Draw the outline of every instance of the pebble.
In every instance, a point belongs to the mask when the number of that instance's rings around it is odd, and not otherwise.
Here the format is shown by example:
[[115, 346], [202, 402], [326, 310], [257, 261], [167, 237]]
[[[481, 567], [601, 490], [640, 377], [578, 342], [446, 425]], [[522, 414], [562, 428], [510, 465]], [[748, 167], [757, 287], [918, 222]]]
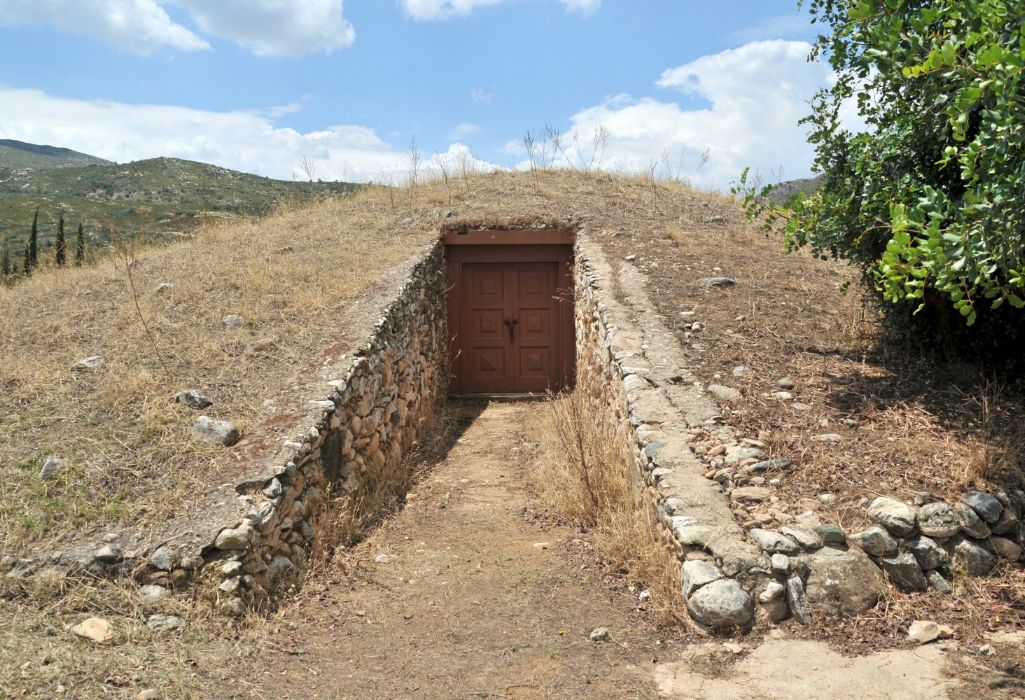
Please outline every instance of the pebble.
[[233, 314], [225, 316], [222, 320], [222, 323], [225, 328], [233, 329], [242, 327], [246, 322], [244, 318], [239, 315]]
[[152, 630], [157, 632], [168, 631], [172, 631], [179, 628], [184, 624], [184, 620], [178, 616], [154, 614], [149, 617], [146, 624]]
[[374, 561], [379, 564], [388, 564], [390, 561], [390, 557], [386, 554], [380, 554], [376, 556]]
[[606, 627], [597, 627], [590, 634], [590, 640], [597, 643], [600, 642], [607, 642], [610, 636], [609, 631]]
[[950, 639], [953, 635], [953, 629], [945, 625], [940, 625], [933, 621], [915, 620], [909, 627], [907, 637], [909, 641], [920, 645], [929, 643], [938, 639]]
[[136, 700], [159, 700], [160, 697], [158, 691], [155, 689], [146, 689], [139, 692], [136, 696]]
[[85, 620], [71, 628], [71, 632], [77, 636], [99, 644], [104, 644], [110, 642], [115, 636], [114, 630], [110, 622], [102, 618], [97, 617], [93, 617]]
[[66, 467], [67, 463], [65, 460], [52, 456], [46, 458], [39, 474], [40, 481], [50, 481], [55, 480]]
[[624, 261], [631, 262], [635, 261], [638, 257], [634, 254], [631, 254], [624, 257]]
[[735, 279], [726, 277], [715, 277], [702, 280], [702, 284], [706, 286], [719, 288], [723, 288], [736, 286], [737, 282]]
[[212, 405], [213, 401], [207, 396], [199, 390], [195, 389], [190, 389], [179, 392], [175, 395], [174, 400], [177, 403], [183, 403], [194, 409], [203, 409]]
[[785, 377], [778, 380], [777, 385], [780, 389], [785, 390], [792, 390], [795, 386], [794, 380], [789, 377]]
[[141, 587], [137, 593], [137, 597], [143, 605], [151, 606], [156, 604], [170, 596], [170, 591], [165, 587], [153, 584], [148, 584]]
[[80, 360], [73, 365], [71, 369], [76, 372], [90, 371], [98, 369], [105, 365], [105, 359], [101, 356], [90, 356]]

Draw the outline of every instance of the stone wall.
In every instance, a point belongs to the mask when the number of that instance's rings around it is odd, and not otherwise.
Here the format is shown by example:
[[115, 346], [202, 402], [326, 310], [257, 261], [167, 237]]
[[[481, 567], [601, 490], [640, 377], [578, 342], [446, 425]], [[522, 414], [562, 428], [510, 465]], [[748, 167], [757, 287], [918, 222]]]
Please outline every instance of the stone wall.
[[222, 530], [204, 553], [203, 579], [213, 579], [219, 606], [230, 613], [264, 605], [276, 590], [291, 582], [306, 565], [326, 515], [329, 496], [340, 493], [356, 496], [365, 478], [398, 467], [411, 448], [434, 425], [448, 386], [448, 334], [446, 321], [444, 248], [439, 243], [414, 267], [396, 299], [375, 326], [373, 335], [353, 356], [347, 374], [331, 382], [333, 393], [313, 401], [320, 415], [302, 442], [288, 443], [277, 468], [237, 486], [247, 510], [244, 519]]

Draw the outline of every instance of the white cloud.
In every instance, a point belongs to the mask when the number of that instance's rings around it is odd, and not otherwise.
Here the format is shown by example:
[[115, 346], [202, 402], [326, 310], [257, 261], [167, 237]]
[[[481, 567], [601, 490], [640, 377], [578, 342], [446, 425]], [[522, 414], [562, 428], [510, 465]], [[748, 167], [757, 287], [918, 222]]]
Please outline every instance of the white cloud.
[[468, 136], [482, 132], [482, 127], [476, 124], [465, 122], [455, 125], [449, 137], [454, 141], [458, 141]]
[[[120, 162], [160, 156], [180, 157], [286, 180], [299, 173], [303, 156], [313, 162], [318, 177], [326, 180], [339, 179], [350, 181], [401, 181], [408, 173], [409, 155], [381, 139], [374, 129], [358, 125], [338, 125], [307, 133], [276, 126], [266, 113], [236, 111], [214, 112], [167, 105], [134, 105], [102, 100], [91, 101], [54, 97], [37, 90], [0, 87], [0, 136], [34, 143], [61, 146]], [[493, 167], [473, 158], [466, 147], [456, 143], [443, 153], [424, 156], [426, 166], [449, 161], [478, 169]]]
[[189, 51], [211, 48], [208, 43], [187, 28], [174, 22], [156, 0], [106, 0], [102, 2], [90, 2], [86, 0], [0, 0], [0, 24], [13, 25], [52, 25], [62, 32], [89, 36], [136, 53], [147, 54], [156, 48], [163, 46]]
[[488, 92], [480, 88], [476, 88], [471, 91], [471, 100], [475, 103], [479, 103], [490, 104], [493, 100], [495, 96], [493, 92]]
[[799, 38], [816, 34], [816, 27], [810, 22], [810, 15], [799, 10], [793, 13], [783, 14], [768, 18], [750, 26], [734, 31], [729, 35], [732, 39], [745, 42], [764, 39]]
[[261, 56], [296, 55], [318, 51], [329, 52], [350, 46], [356, 37], [353, 27], [343, 16], [343, 0], [0, 0], [0, 24], [17, 25], [51, 25], [63, 32], [88, 36], [132, 52], [146, 54], [163, 47], [189, 51], [210, 48], [209, 43], [192, 30], [173, 21], [164, 8], [173, 5], [183, 8], [204, 33], [232, 41]]
[[[511, 0], [400, 0], [402, 7], [409, 16], [418, 21], [427, 21], [453, 18], [468, 15], [478, 8], [501, 4]], [[601, 0], [558, 0], [569, 11], [578, 12], [586, 16], [592, 14], [598, 10], [601, 4]]]
[[235, 42], [261, 56], [287, 55], [292, 56], [318, 51], [329, 52], [350, 46], [356, 38], [352, 25], [343, 17], [343, 0], [173, 0], [177, 4], [183, 6], [203, 31]]
[[[767, 178], [781, 167], [785, 180], [809, 174], [814, 149], [806, 142], [806, 129], [796, 122], [810, 111], [808, 101], [816, 90], [827, 85], [832, 77], [827, 64], [806, 62], [811, 46], [803, 41], [758, 41], [699, 59], [664, 72], [657, 83], [659, 87], [675, 89], [708, 101], [709, 106], [686, 109], [675, 102], [650, 98], [636, 99], [627, 95], [616, 96], [571, 116], [571, 128], [563, 138], [564, 144], [579, 143], [584, 156], [589, 156], [595, 125], [603, 125], [609, 134], [603, 162], [606, 168], [623, 171], [645, 171], [654, 160], [663, 175], [668, 167], [662, 160], [667, 155], [670, 168], [700, 186], [722, 189], [738, 176], [743, 167], [750, 166]], [[698, 168], [702, 152], [708, 151], [708, 163]]]

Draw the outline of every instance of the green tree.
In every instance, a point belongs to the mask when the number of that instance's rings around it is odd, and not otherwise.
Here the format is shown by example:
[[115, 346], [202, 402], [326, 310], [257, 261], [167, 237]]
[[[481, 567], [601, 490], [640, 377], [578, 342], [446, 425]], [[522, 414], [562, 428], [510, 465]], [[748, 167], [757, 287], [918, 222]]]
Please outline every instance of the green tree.
[[5, 239], [2, 245], [2, 251], [0, 251], [0, 277], [5, 281], [12, 275], [12, 270], [9, 247], [9, 242]]
[[24, 248], [23, 273], [26, 277], [31, 275], [32, 268], [30, 248], [27, 242]]
[[39, 209], [37, 208], [34, 215], [27, 251], [26, 265], [25, 270], [26, 274], [30, 274], [32, 268], [35, 268], [38, 264], [38, 217]]
[[75, 266], [79, 267], [84, 263], [85, 255], [85, 240], [84, 236], [83, 225], [79, 222], [77, 233], [75, 259]]
[[66, 251], [64, 227], [64, 220], [63, 213], [61, 213], [59, 219], [55, 247], [55, 262], [58, 267], [63, 267], [66, 259]]
[[[1025, 330], [1025, 161], [1025, 18], [1021, 0], [809, 0], [813, 20], [830, 28], [819, 40], [812, 56], [825, 56], [835, 72], [836, 83], [816, 96], [805, 122], [811, 126], [810, 141], [816, 148], [815, 168], [825, 176], [816, 195], [792, 200], [782, 213], [790, 246], [809, 245], [816, 254], [843, 257], [859, 265], [898, 325], [948, 340], [956, 336], [962, 349], [992, 346], [997, 335], [1009, 340]], [[841, 122], [841, 109], [854, 105], [869, 128], [854, 133]], [[745, 190], [751, 213], [759, 211], [766, 201]]]

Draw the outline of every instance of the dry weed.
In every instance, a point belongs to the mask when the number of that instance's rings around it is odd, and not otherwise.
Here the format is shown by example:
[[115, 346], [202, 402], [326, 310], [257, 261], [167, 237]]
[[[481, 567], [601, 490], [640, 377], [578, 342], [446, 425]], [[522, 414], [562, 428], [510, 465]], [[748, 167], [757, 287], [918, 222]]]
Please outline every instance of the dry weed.
[[655, 609], [664, 619], [678, 621], [687, 619], [678, 587], [679, 564], [675, 555], [659, 542], [658, 527], [651, 507], [640, 499], [631, 461], [625, 445], [615, 426], [600, 419], [600, 413], [585, 398], [582, 389], [552, 397], [530, 421], [529, 432], [539, 440], [539, 455], [528, 472], [529, 486], [547, 507], [591, 532], [596, 546], [610, 571], [643, 585], [650, 591]]

